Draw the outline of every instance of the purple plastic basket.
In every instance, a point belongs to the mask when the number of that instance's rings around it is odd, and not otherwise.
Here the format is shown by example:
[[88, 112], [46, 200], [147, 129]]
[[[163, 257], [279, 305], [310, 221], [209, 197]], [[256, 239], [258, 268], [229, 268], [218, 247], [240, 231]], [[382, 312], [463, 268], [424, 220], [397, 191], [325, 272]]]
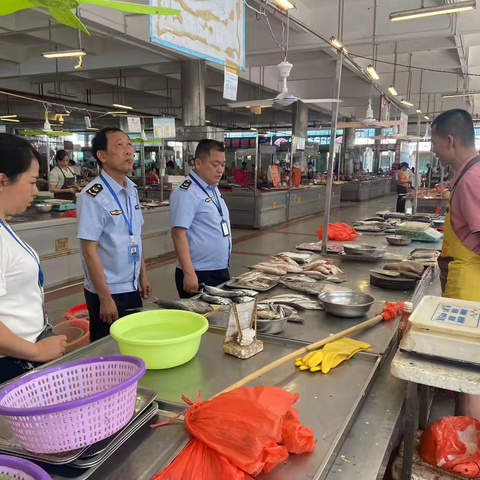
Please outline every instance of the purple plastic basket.
[[10, 456], [0, 455], [0, 474], [5, 474], [19, 480], [52, 480], [50, 476], [41, 468], [35, 464], [27, 460]]
[[5, 387], [0, 393], [0, 414], [7, 416], [13, 431], [22, 446], [31, 452], [46, 454], [58, 453], [85, 447], [104, 439], [117, 432], [130, 421], [134, 413], [138, 380], [145, 374], [145, 363], [138, 357], [116, 355], [112, 356], [90, 358], [62, 364], [23, 377]]

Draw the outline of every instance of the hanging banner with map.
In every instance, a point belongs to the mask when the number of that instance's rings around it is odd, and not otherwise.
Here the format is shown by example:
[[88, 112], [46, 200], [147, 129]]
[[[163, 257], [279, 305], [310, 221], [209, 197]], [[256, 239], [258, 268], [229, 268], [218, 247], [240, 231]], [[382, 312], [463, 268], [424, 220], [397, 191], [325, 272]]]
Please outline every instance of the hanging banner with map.
[[175, 16], [162, 16], [154, 15], [150, 16], [150, 33], [151, 41], [165, 46], [206, 60], [224, 65], [235, 66], [244, 71], [245, 65], [245, 8], [243, 0], [150, 0], [150, 5], [182, 10], [180, 14]]

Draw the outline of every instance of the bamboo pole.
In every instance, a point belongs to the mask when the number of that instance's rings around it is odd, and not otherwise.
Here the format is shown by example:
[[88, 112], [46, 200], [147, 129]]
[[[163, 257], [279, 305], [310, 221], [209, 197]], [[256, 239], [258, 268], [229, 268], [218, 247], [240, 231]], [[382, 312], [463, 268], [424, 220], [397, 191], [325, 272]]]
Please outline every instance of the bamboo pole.
[[244, 386], [250, 382], [256, 379], [278, 367], [291, 360], [304, 355], [309, 352], [320, 348], [327, 344], [367, 328], [376, 325], [384, 320], [382, 315], [378, 315], [373, 318], [348, 329], [342, 331], [336, 334], [301, 348], [267, 365], [243, 378], [212, 397], [213, 398], [219, 395]]

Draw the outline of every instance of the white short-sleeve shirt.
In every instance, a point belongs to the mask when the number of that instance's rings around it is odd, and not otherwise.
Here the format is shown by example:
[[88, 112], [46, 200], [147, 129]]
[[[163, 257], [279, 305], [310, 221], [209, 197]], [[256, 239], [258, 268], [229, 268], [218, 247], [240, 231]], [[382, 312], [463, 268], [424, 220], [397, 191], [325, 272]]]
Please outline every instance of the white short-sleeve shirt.
[[44, 329], [45, 324], [43, 302], [43, 295], [38, 284], [38, 265], [34, 258], [20, 245], [16, 241], [2, 225], [0, 225], [0, 321], [19, 337], [34, 343]]

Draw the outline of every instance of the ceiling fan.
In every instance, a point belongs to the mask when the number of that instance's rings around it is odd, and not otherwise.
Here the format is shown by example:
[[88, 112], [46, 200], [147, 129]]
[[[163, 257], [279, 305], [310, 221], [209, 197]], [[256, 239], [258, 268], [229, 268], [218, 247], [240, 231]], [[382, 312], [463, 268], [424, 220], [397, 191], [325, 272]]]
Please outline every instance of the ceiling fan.
[[304, 99], [298, 98], [289, 92], [288, 89], [287, 80], [294, 65], [286, 61], [284, 61], [276, 66], [283, 81], [283, 88], [281, 93], [274, 98], [261, 100], [253, 100], [249, 101], [228, 103], [227, 105], [231, 108], [241, 108], [258, 109], [272, 107], [274, 106], [287, 107], [298, 101], [301, 101], [306, 104], [337, 103], [343, 100], [331, 99]]
[[338, 129], [351, 128], [367, 128], [371, 127], [380, 128], [386, 128], [394, 126], [401, 126], [404, 122], [401, 120], [383, 121], [379, 121], [374, 118], [373, 113], [372, 104], [371, 106], [372, 101], [370, 98], [366, 113], [366, 117], [362, 121], [356, 122], [340, 122], [336, 125]]

